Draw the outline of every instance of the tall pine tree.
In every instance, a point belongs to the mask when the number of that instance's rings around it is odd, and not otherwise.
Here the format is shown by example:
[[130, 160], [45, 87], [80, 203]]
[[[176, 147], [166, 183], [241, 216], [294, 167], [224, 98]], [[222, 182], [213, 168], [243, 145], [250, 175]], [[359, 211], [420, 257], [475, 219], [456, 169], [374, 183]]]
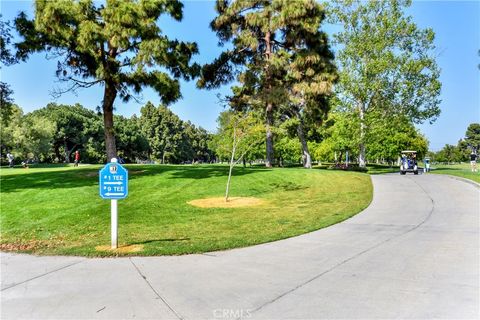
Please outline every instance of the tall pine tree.
[[67, 87], [59, 91], [59, 94], [80, 88], [87, 88], [100, 83], [104, 88], [102, 107], [103, 111], [107, 160], [116, 156], [116, 149], [113, 120], [113, 108], [117, 96], [126, 101], [138, 94], [146, 85], [159, 93], [161, 101], [166, 104], [181, 98], [178, 78], [182, 77], [188, 80], [196, 76], [199, 70], [199, 66], [190, 64], [191, 56], [197, 53], [196, 43], [188, 43], [172, 40], [162, 34], [157, 22], [162, 14], [167, 14], [178, 21], [182, 19], [182, 4], [177, 0], [142, 1], [128, 0], [108, 0], [103, 4], [98, 4], [91, 0], [61, 1], [37, 0], [35, 4], [35, 18], [30, 21], [23, 12], [15, 20], [16, 28], [24, 40], [17, 44], [18, 57], [24, 60], [33, 52], [45, 51], [58, 57], [57, 74], [59, 79], [68, 83]]
[[[235, 86], [230, 101], [232, 107], [241, 109], [262, 108], [265, 112], [266, 134], [266, 166], [271, 167], [274, 159], [273, 132], [275, 113], [279, 113], [279, 106], [289, 102], [299, 106], [312, 106], [319, 101], [319, 96], [327, 96], [331, 90], [331, 85], [335, 78], [335, 69], [332, 63], [333, 56], [329, 49], [326, 36], [319, 29], [324, 16], [323, 7], [314, 0], [291, 1], [283, 0], [217, 0], [216, 5], [218, 16], [212, 21], [211, 26], [216, 33], [222, 45], [232, 42], [232, 48], [224, 51], [214, 62], [204, 67], [198, 85], [204, 88], [214, 88], [236, 79], [240, 86]], [[326, 109], [326, 105], [322, 104], [322, 109]]]

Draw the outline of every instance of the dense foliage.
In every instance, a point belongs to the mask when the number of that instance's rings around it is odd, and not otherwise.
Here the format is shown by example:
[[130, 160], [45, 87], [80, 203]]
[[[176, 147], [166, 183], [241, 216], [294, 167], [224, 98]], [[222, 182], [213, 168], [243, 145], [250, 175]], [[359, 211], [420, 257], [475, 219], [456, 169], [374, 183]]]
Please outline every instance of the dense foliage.
[[369, 152], [367, 146], [370, 133], [369, 120], [373, 114], [382, 118], [394, 116], [400, 117], [395, 122], [404, 122], [405, 117], [412, 123], [420, 123], [426, 120], [433, 122], [440, 115], [439, 100], [441, 85], [439, 80], [440, 72], [435, 60], [434, 32], [430, 29], [421, 29], [413, 21], [411, 17], [406, 15], [405, 10], [411, 4], [410, 0], [365, 1], [355, 0], [333, 0], [330, 4], [329, 16], [332, 23], [339, 24], [343, 29], [333, 37], [340, 50], [337, 56], [340, 72], [340, 81], [336, 88], [337, 96], [341, 103], [341, 107], [357, 117], [359, 126], [358, 143], [360, 166], [365, 166]]
[[184, 122], [176, 115], [165, 106], [154, 107], [152, 103], [148, 102], [141, 110], [141, 115], [138, 120], [142, 133], [149, 143], [148, 152], [149, 158], [158, 160], [163, 163], [202, 162], [209, 162], [214, 160], [214, 154], [208, 147], [208, 142], [210, 139], [210, 134], [203, 128], [197, 127], [190, 122]]
[[[182, 19], [183, 4], [177, 0], [159, 1], [134, 1], [112, 0], [99, 3], [92, 1], [61, 1], [35, 0], [35, 18], [31, 20], [22, 11], [15, 20], [15, 27], [24, 40], [16, 44], [18, 58], [25, 60], [31, 53], [45, 51], [52, 53], [59, 59], [57, 65], [57, 77], [68, 85], [57, 94], [80, 88], [86, 88], [99, 84], [104, 88], [102, 106], [106, 152], [109, 159], [117, 156], [113, 111], [117, 96], [126, 101], [138, 94], [145, 87], [150, 87], [158, 93], [163, 103], [173, 102], [181, 98], [179, 82], [180, 77], [189, 80], [198, 74], [199, 66], [190, 64], [191, 57], [198, 52], [197, 44], [171, 40], [163, 34], [157, 23], [162, 15], [166, 14], [179, 21]], [[2, 23], [2, 33], [8, 34], [8, 29], [5, 33]]]
[[[428, 141], [410, 121], [406, 117], [394, 116], [381, 117], [372, 112], [365, 120], [369, 128], [368, 133], [365, 138], [366, 158], [371, 163], [392, 163], [396, 161], [400, 155], [402, 150], [416, 150], [419, 157], [423, 157], [428, 152]], [[323, 134], [324, 138], [322, 142], [314, 144], [312, 147], [314, 159], [320, 162], [324, 161], [329, 162], [345, 162], [348, 153], [349, 162], [357, 162], [360, 156], [359, 139], [360, 139], [358, 122], [359, 118], [354, 114], [347, 112], [339, 112], [337, 111], [332, 113], [328, 120], [326, 121]]]
[[[218, 36], [220, 44], [232, 44], [216, 60], [203, 68], [201, 78], [198, 83], [200, 87], [213, 88], [237, 79], [237, 85], [232, 87], [232, 96], [228, 97], [232, 109], [245, 111], [249, 110], [262, 111], [265, 116], [266, 167], [272, 167], [275, 158], [274, 143], [274, 132], [281, 114], [287, 114], [291, 117], [299, 118], [298, 126], [302, 126], [305, 117], [309, 120], [323, 117], [329, 109], [328, 101], [336, 75], [333, 59], [326, 34], [320, 28], [325, 16], [323, 6], [313, 0], [292, 1], [276, 0], [271, 1], [255, 0], [217, 0], [216, 5], [217, 17], [211, 22], [211, 28]], [[304, 165], [311, 168], [310, 157], [302, 128], [299, 128], [299, 134], [306, 160]]]
[[[50, 103], [45, 107], [24, 115], [20, 107], [12, 104], [7, 114], [2, 107], [1, 122], [1, 154], [4, 161], [7, 152], [11, 152], [17, 159], [43, 162], [56, 163], [62, 162], [67, 163], [73, 161], [73, 153], [79, 149], [82, 163], [102, 163], [106, 162], [102, 115], [77, 104], [73, 106]], [[214, 160], [214, 153], [207, 147], [211, 136], [205, 129], [195, 126], [189, 122], [184, 122], [164, 106], [156, 108], [149, 101], [142, 109], [142, 116], [128, 118], [121, 116], [115, 116], [115, 134], [117, 138], [117, 149], [118, 155], [124, 162], [158, 161], [164, 163], [205, 162]], [[152, 113], [147, 115], [147, 110]]]

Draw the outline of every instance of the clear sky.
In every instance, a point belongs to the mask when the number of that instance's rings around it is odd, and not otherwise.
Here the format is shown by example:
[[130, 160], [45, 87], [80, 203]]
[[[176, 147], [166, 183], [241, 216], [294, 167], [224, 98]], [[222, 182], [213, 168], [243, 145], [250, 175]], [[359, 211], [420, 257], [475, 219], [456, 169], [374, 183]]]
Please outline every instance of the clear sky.
[[[441, 117], [432, 125], [427, 123], [419, 126], [420, 130], [426, 135], [430, 142], [430, 150], [439, 150], [445, 143], [454, 144], [463, 137], [468, 125], [473, 122], [480, 122], [480, 71], [477, 67], [480, 63], [478, 52], [480, 48], [480, 0], [473, 1], [414, 1], [408, 12], [420, 27], [430, 27], [436, 32], [437, 61], [441, 69], [442, 92]], [[44, 54], [35, 54], [27, 62], [0, 69], [1, 81], [9, 83], [14, 92], [14, 100], [26, 112], [40, 108], [54, 100], [49, 93], [60, 85], [55, 79], [56, 60], [47, 60]], [[202, 63], [209, 62], [223, 50], [217, 46], [217, 38], [208, 25], [215, 15], [213, 1], [184, 1], [184, 18], [180, 23], [168, 18], [162, 18], [160, 24], [162, 29], [169, 37], [187, 41], [194, 41], [198, 43], [200, 54], [195, 57], [195, 61]], [[216, 118], [223, 107], [218, 102], [217, 94], [229, 94], [229, 86], [210, 91], [196, 89], [194, 82], [186, 83], [182, 81], [181, 88], [183, 98], [169, 107], [184, 120], [188, 120], [213, 132], [216, 127]], [[56, 100], [57, 103], [70, 104], [78, 103], [93, 109], [101, 104], [103, 87], [95, 87], [78, 91], [77, 95], [65, 94]], [[32, 1], [20, 1], [0, 0], [0, 11], [4, 20], [11, 20], [20, 11], [25, 11], [32, 17]], [[128, 116], [138, 114], [142, 105], [132, 101], [127, 104], [117, 100], [115, 105], [117, 114]], [[152, 101], [155, 105], [159, 104], [159, 97], [150, 89], [145, 89], [142, 94], [143, 102]]]

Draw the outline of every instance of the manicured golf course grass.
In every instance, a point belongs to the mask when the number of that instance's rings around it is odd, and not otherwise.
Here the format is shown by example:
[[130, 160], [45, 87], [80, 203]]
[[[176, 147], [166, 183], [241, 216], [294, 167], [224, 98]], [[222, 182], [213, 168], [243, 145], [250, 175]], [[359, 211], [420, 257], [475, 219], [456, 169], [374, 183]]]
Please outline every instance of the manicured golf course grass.
[[440, 174], [445, 174], [452, 175], [464, 178], [469, 179], [478, 183], [480, 183], [480, 169], [480, 164], [477, 164], [477, 172], [472, 172], [470, 164], [464, 163], [465, 164], [445, 165], [436, 165], [432, 166], [431, 173]]
[[129, 172], [129, 197], [119, 201], [119, 246], [139, 245], [142, 250], [132, 253], [123, 253], [95, 250], [99, 246], [108, 246], [110, 242], [110, 201], [101, 199], [98, 190], [98, 171], [101, 166], [95, 165], [76, 168], [63, 166], [25, 169], [1, 168], [1, 250], [47, 254], [105, 256], [122, 254], [141, 255], [159, 255], [197, 253], [252, 245], [286, 238], [322, 228], [345, 220], [368, 206], [372, 198], [372, 185], [369, 175], [355, 172], [316, 170], [306, 170], [301, 168], [275, 169], [236, 167], [232, 179], [231, 196], [254, 197], [265, 200], [260, 206], [239, 208], [197, 208], [186, 203], [190, 200], [223, 196], [228, 172], [228, 166], [208, 165], [194, 166], [126, 165]]

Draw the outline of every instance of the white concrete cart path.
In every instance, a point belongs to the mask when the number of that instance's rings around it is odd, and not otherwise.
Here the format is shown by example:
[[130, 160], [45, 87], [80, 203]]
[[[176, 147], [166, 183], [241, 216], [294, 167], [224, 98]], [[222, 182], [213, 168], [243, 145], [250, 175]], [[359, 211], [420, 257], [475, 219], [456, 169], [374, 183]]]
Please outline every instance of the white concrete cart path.
[[315, 232], [284, 240], [252, 247], [199, 255], [105, 259], [90, 259], [74, 257], [41, 257], [1, 253], [1, 319], [303, 319], [341, 318], [346, 319], [385, 318], [457, 318], [476, 319], [480, 317], [479, 304], [479, 239], [480, 187], [440, 175], [381, 175], [372, 177], [375, 192], [373, 202], [365, 211], [342, 223]]

